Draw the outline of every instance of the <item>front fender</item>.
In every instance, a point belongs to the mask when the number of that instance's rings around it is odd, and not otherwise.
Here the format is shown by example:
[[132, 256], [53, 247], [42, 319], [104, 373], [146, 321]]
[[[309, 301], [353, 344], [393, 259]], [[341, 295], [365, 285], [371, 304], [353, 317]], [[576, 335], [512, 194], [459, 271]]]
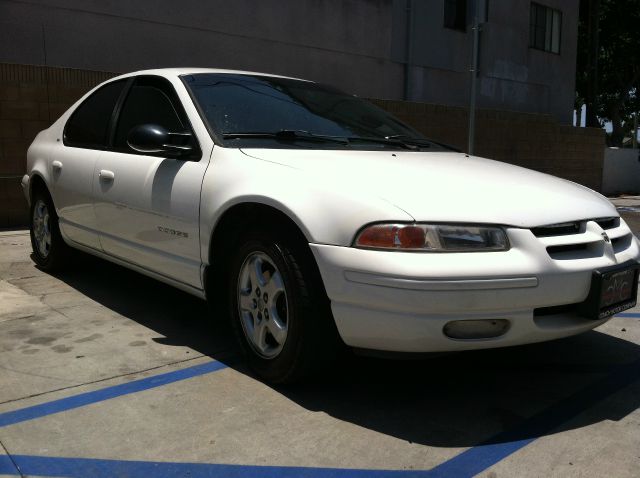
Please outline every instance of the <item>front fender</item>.
[[351, 194], [342, 183], [339, 187], [295, 168], [247, 156], [236, 150], [225, 148], [215, 148], [211, 163], [203, 181], [201, 199], [201, 246], [203, 259], [208, 258], [209, 242], [216, 225], [225, 212], [235, 205], [246, 203], [260, 203], [274, 208], [285, 214], [296, 223], [308, 241], [312, 243], [347, 246], [351, 244], [357, 231], [365, 224], [378, 221], [413, 221], [412, 216], [383, 199], [373, 195]]

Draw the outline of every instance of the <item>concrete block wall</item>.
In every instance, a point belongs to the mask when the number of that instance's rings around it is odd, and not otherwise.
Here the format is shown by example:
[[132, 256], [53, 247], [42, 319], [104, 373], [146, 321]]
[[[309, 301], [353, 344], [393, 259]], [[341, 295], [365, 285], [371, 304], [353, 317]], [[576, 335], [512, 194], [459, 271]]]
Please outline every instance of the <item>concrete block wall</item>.
[[[25, 172], [27, 148], [39, 131], [47, 127], [91, 87], [115, 75], [114, 73], [50, 67], [0, 63], [0, 228], [22, 226], [28, 223], [27, 207], [20, 185], [20, 179]], [[477, 154], [563, 177], [597, 190], [601, 188], [605, 142], [603, 130], [560, 125], [552, 116], [503, 111], [479, 110], [477, 118]], [[435, 140], [466, 150], [468, 114], [464, 108], [390, 100], [373, 99], [372, 101]]]
[[27, 207], [19, 181], [26, 169], [26, 153], [29, 146], [39, 131], [47, 128], [72, 104], [89, 89], [112, 76], [112, 73], [97, 72], [74, 69], [0, 63], [0, 228], [26, 225], [28, 216]]
[[[476, 120], [476, 155], [510, 163], [568, 179], [599, 191], [602, 185], [605, 138], [604, 130], [597, 128], [579, 128], [559, 124], [551, 115], [489, 110], [478, 110]], [[390, 100], [370, 100], [432, 139], [455, 146], [463, 151], [467, 151], [468, 111], [464, 108]]]

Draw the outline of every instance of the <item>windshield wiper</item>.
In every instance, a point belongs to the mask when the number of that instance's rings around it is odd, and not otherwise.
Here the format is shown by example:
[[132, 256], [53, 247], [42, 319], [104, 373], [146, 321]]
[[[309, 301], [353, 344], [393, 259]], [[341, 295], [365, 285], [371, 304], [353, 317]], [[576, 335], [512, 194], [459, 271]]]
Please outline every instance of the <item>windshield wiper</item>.
[[334, 136], [320, 135], [301, 130], [285, 130], [287, 129], [274, 132], [236, 132], [226, 133], [222, 135], [223, 139], [261, 138], [270, 139], [274, 139], [284, 141], [300, 141], [323, 142], [329, 142], [343, 144], [348, 144], [349, 142], [347, 138]]
[[355, 136], [353, 137], [348, 137], [348, 141], [358, 141], [376, 143], [387, 145], [397, 146], [406, 149], [417, 150], [419, 146], [422, 146], [422, 144], [414, 144], [392, 137], [365, 137]]
[[396, 135], [385, 136], [385, 139], [402, 141], [408, 144], [413, 144], [423, 146], [430, 147], [432, 143], [431, 141], [425, 139], [412, 137], [408, 135], [398, 134]]
[[408, 135], [399, 134], [395, 135], [386, 136], [387, 139], [393, 139], [401, 141], [410, 144], [416, 145], [422, 147], [429, 147], [432, 145], [436, 145], [446, 149], [452, 150], [460, 153], [460, 150], [449, 145], [444, 144], [430, 139], [422, 138], [415, 138]]
[[352, 142], [366, 142], [394, 146], [415, 151], [423, 147], [430, 147], [434, 142], [417, 138], [405, 137], [402, 135], [383, 137], [372, 137], [352, 136], [348, 137], [321, 135], [302, 130], [290, 130], [285, 129], [275, 132], [233, 132], [222, 134], [223, 139], [241, 139], [245, 138], [268, 139], [275, 139], [281, 141], [292, 141], [325, 142], [336, 143], [346, 145]]

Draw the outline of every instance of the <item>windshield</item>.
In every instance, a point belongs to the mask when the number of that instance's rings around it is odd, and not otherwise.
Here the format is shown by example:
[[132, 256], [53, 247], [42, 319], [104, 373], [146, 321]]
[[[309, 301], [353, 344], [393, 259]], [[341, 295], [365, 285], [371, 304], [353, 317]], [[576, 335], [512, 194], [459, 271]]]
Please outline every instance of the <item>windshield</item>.
[[385, 149], [436, 150], [450, 149], [427, 139], [418, 132], [369, 102], [327, 86], [301, 80], [254, 75], [210, 73], [187, 75], [182, 77], [214, 134], [225, 145], [236, 147], [333, 149], [364, 149], [368, 150]]

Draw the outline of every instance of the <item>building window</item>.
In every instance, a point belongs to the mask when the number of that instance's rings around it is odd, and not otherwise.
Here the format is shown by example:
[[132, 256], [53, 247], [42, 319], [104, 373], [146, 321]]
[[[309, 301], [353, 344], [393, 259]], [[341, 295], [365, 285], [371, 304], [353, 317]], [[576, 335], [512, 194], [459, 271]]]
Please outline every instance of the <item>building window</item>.
[[530, 10], [530, 46], [537, 49], [558, 54], [560, 53], [561, 30], [562, 22], [562, 11], [554, 9], [532, 2]]
[[444, 27], [464, 32], [466, 31], [467, 21], [467, 0], [444, 0]]

